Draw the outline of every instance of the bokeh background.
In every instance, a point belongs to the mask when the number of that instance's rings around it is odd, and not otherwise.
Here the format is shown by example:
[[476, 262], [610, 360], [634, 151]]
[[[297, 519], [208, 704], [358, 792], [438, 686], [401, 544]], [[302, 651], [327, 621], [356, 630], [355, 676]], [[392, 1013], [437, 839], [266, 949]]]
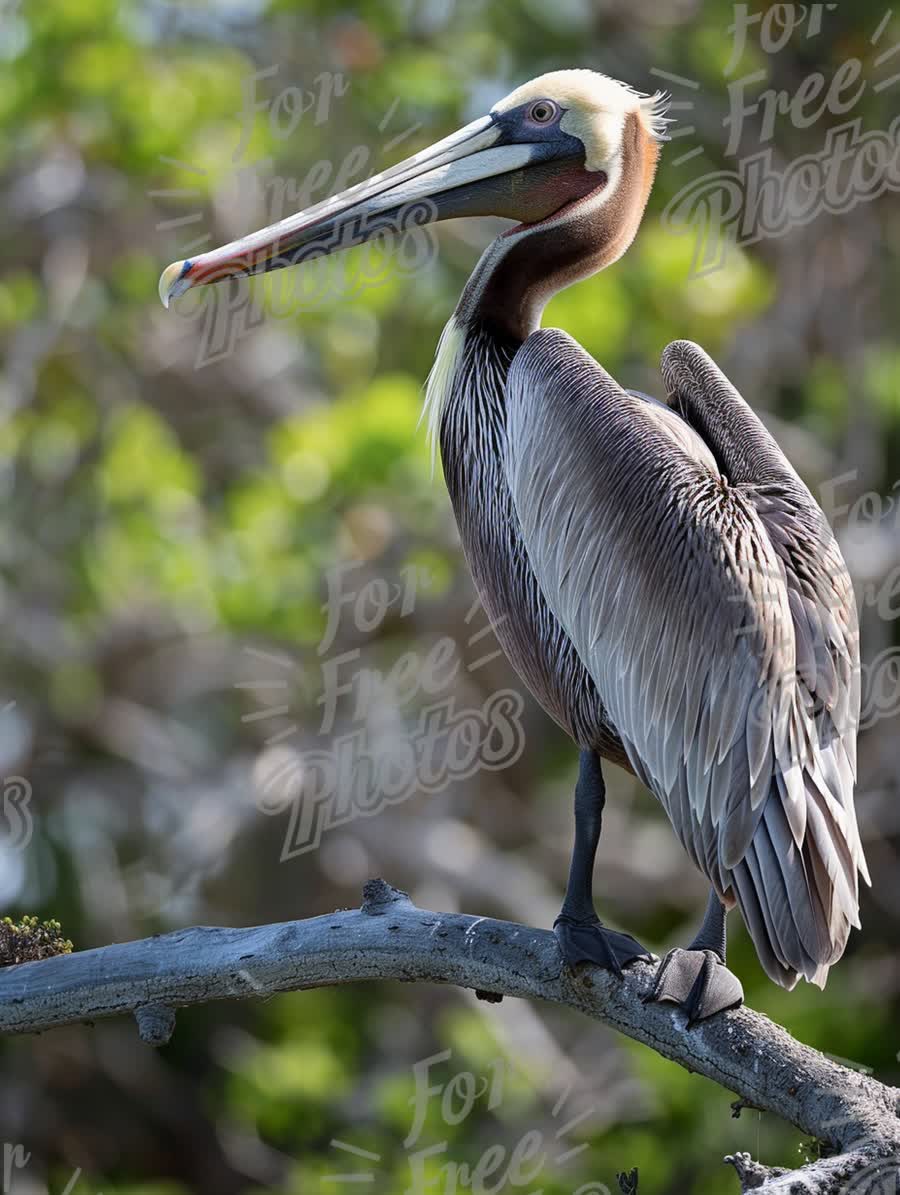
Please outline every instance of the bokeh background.
[[[505, 769], [477, 773], [324, 832], [318, 848], [283, 859], [304, 758], [360, 731], [383, 752], [409, 739], [429, 695], [418, 683], [340, 695], [331, 727], [322, 728], [327, 668], [389, 671], [412, 652], [411, 676], [448, 636], [460, 666], [438, 696], [469, 712], [505, 688], [520, 689], [477, 612], [440, 471], [433, 480], [418, 409], [438, 336], [474, 263], [500, 222], [440, 225], [431, 259], [415, 273], [386, 265], [378, 286], [339, 288], [301, 310], [280, 307], [270, 279], [246, 283], [232, 344], [204, 354], [202, 312], [161, 310], [155, 289], [161, 268], [204, 237], [219, 244], [289, 211], [291, 194], [327, 195], [344, 163], [368, 173], [459, 127], [525, 78], [562, 66], [587, 65], [654, 91], [654, 66], [694, 83], [670, 84], [683, 134], [666, 147], [646, 221], [624, 261], [552, 301], [544, 321], [569, 330], [624, 383], [659, 394], [658, 354], [676, 336], [701, 341], [759, 410], [833, 518], [858, 588], [871, 717], [860, 744], [859, 814], [875, 886], [863, 896], [863, 925], [823, 993], [805, 984], [789, 995], [766, 982], [742, 928], [733, 923], [731, 960], [752, 1003], [813, 1045], [898, 1082], [900, 958], [897, 617], [900, 612], [900, 352], [897, 347], [900, 216], [891, 190], [730, 253], [718, 272], [691, 277], [695, 238], [670, 227], [665, 207], [691, 180], [738, 164], [726, 151], [732, 5], [691, 0], [512, 0], [506, 4], [441, 0], [230, 0], [177, 4], [151, 0], [4, 0], [0, 9], [0, 607], [0, 777], [0, 908], [58, 918], [78, 950], [196, 923], [248, 925], [356, 906], [365, 879], [381, 874], [425, 905], [550, 925], [561, 901], [570, 847], [576, 751], [525, 695], [522, 753]], [[540, 1177], [546, 1195], [616, 1188], [615, 1172], [637, 1165], [647, 1194], [735, 1191], [721, 1157], [745, 1148], [769, 1163], [800, 1164], [810, 1145], [778, 1120], [750, 1110], [733, 1119], [729, 1094], [572, 1013], [513, 1000], [489, 1006], [457, 990], [385, 984], [214, 1005], [181, 1013], [173, 1042], [154, 1053], [126, 1019], [2, 1043], [0, 1142], [31, 1155], [7, 1175], [9, 1189], [141, 1194], [341, 1191], [329, 1176], [371, 1170], [371, 1191], [406, 1191], [414, 1063], [450, 1050], [433, 1076], [502, 1074], [502, 1099], [447, 1125], [433, 1100], [420, 1144], [448, 1143], [444, 1158], [473, 1165], [491, 1144], [511, 1149], [530, 1130], [588, 1148]], [[822, 148], [828, 130], [857, 116], [865, 129], [886, 129], [897, 110], [899, 58], [880, 58], [900, 37], [878, 2], [822, 10], [821, 33], [797, 30], [777, 54], [763, 53], [752, 29], [735, 76], [762, 70], [766, 85], [794, 93], [808, 76], [859, 58], [867, 85], [849, 116], [826, 111], [805, 126], [783, 113], [760, 141], [762, 112], [748, 117], [739, 155], [770, 147], [776, 168]], [[610, 796], [596, 879], [602, 913], [660, 950], [691, 936], [706, 894], [655, 803], [630, 777], [608, 768]], [[323, 110], [308, 108], [287, 137], [262, 107], [248, 127], [241, 114], [252, 75], [260, 100], [345, 82]], [[367, 622], [346, 605], [325, 650], [329, 576], [348, 593], [392, 585], [393, 605]], [[375, 1162], [335, 1149], [335, 1137], [379, 1156]], [[414, 579], [415, 599], [403, 609], [396, 586]]]

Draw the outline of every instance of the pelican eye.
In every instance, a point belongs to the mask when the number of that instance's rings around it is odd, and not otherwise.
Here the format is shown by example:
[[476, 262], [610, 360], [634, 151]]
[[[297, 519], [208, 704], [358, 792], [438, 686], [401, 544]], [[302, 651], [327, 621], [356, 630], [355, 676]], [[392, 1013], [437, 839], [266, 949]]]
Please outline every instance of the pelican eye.
[[559, 110], [557, 105], [553, 102], [549, 100], [539, 100], [532, 104], [528, 111], [529, 118], [539, 124], [546, 124], [552, 121], [557, 115]]

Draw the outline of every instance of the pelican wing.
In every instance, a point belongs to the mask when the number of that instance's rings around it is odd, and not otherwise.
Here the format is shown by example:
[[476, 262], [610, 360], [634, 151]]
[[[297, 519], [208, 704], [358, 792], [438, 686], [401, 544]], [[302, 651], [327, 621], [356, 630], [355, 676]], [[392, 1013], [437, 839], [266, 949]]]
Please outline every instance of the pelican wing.
[[864, 868], [852, 803], [858, 694], [855, 616], [845, 568], [820, 511], [758, 419], [696, 346], [671, 345], [663, 362], [675, 410], [626, 392], [566, 334], [549, 330], [532, 334], [514, 359], [508, 379], [507, 474], [529, 559], [549, 603], [592, 676], [635, 769], [661, 801], [687, 850], [725, 900], [738, 901], [769, 975], [789, 987], [800, 973], [820, 984], [857, 920], [857, 868]]

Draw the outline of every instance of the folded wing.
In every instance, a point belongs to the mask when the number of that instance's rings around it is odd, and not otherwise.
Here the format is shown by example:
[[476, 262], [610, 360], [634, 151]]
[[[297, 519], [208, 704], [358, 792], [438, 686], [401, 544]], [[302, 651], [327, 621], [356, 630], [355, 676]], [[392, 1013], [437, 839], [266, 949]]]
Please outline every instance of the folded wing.
[[738, 901], [767, 972], [787, 987], [801, 974], [820, 984], [857, 921], [858, 871], [865, 868], [852, 802], [859, 675], [855, 609], [844, 564], [820, 510], [760, 422], [702, 351], [681, 341], [667, 349], [663, 367], [670, 394], [670, 409], [624, 390], [568, 336], [550, 329], [531, 335], [514, 359], [508, 381], [507, 473], [529, 558], [548, 602], [591, 673], [635, 770], [662, 802], [686, 849], [725, 900]]

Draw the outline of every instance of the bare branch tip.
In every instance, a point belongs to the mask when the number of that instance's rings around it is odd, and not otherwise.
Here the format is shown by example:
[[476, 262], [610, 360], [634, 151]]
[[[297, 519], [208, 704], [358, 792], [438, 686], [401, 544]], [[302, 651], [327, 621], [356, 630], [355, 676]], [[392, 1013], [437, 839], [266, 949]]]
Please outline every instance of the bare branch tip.
[[742, 1195], [747, 1192], [759, 1189], [772, 1179], [790, 1173], [782, 1168], [771, 1168], [763, 1165], [753, 1160], [748, 1152], [743, 1151], [724, 1157], [724, 1163], [732, 1165], [737, 1173], [741, 1186]]
[[732, 1118], [739, 1120], [742, 1110], [763, 1111], [752, 1103], [742, 1097], [736, 1100], [731, 1103]]
[[140, 1038], [144, 1043], [157, 1047], [164, 1045], [170, 1040], [174, 1031], [176, 1020], [175, 1008], [162, 1004], [150, 1004], [135, 1008], [134, 1013]]
[[361, 912], [371, 916], [383, 915], [390, 906], [403, 902], [409, 903], [410, 899], [407, 893], [394, 887], [381, 878], [374, 878], [364, 884]]
[[618, 1172], [616, 1177], [622, 1195], [637, 1195], [639, 1183], [639, 1173], [636, 1167], [627, 1172]]

